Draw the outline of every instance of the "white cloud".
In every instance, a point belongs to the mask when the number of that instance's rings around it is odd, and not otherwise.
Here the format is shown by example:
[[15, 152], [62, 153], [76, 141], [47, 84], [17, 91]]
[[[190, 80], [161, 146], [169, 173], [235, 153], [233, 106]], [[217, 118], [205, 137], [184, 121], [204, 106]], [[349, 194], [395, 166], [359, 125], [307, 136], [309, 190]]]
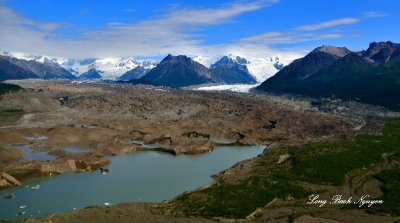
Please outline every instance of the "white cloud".
[[[363, 20], [360, 18], [338, 18], [340, 19], [335, 19], [321, 22], [319, 23], [299, 26], [283, 32], [268, 32], [257, 35], [252, 36], [241, 39], [241, 41], [246, 42], [256, 42], [260, 44], [274, 45], [275, 44], [283, 44], [296, 43], [316, 40], [327, 39], [339, 38], [343, 37], [342, 31], [337, 29], [337, 27], [342, 26], [349, 25], [361, 22]], [[369, 12], [368, 15], [370, 17], [377, 17], [381, 14], [378, 14], [374, 12]]]
[[[0, 51], [13, 51], [61, 57], [126, 57], [130, 56], [139, 57], [148, 57], [163, 56], [169, 53], [176, 54], [184, 54], [192, 57], [201, 56], [202, 63], [208, 65], [223, 55], [232, 54], [252, 58], [278, 55], [289, 58], [298, 58], [305, 52], [277, 50], [270, 47], [276, 44], [283, 44], [294, 43], [324, 39], [340, 38], [344, 34], [336, 27], [359, 23], [362, 18], [340, 18], [315, 24], [304, 25], [280, 32], [268, 32], [244, 38], [235, 42], [209, 45], [205, 44], [199, 33], [208, 27], [233, 22], [234, 18], [244, 13], [254, 11], [275, 4], [278, 0], [257, 0], [255, 1], [240, 1], [214, 8], [185, 8], [174, 6], [160, 13], [157, 17], [133, 23], [120, 23], [116, 21], [108, 24], [101, 29], [83, 30], [78, 37], [68, 38], [59, 34], [60, 29], [66, 26], [65, 24], [49, 23], [41, 23], [25, 17], [6, 7], [0, 5]], [[371, 18], [381, 16], [378, 12], [366, 12], [363, 18]], [[84, 13], [91, 13], [87, 9]]]
[[324, 33], [320, 34], [314, 33], [305, 33], [289, 31], [290, 32], [269, 32], [258, 35], [245, 38], [242, 39], [242, 41], [247, 42], [254, 42], [262, 44], [272, 45], [277, 44], [283, 44], [303, 42], [317, 40], [322, 39], [326, 39], [339, 38], [343, 35], [337, 32], [335, 33]]
[[374, 18], [381, 17], [385, 17], [386, 15], [379, 12], [373, 11], [368, 11], [370, 12], [365, 12], [364, 14], [364, 18]]
[[244, 3], [243, 2], [239, 2], [223, 6], [219, 8], [205, 9], [202, 8], [198, 9], [179, 9], [172, 12], [161, 18], [165, 23], [170, 24], [177, 25], [181, 24], [200, 25], [213, 25], [218, 24], [229, 21], [232, 18], [243, 13], [257, 10], [267, 6], [269, 6], [278, 2], [277, 0], [266, 0], [262, 1], [256, 1]]
[[306, 25], [298, 27], [299, 30], [312, 31], [324, 29], [342, 25], [347, 25], [357, 23], [361, 20], [360, 19], [354, 18], [341, 18], [339, 19], [331, 20], [316, 24]]
[[25, 17], [6, 7], [0, 5], [0, 50], [16, 51], [37, 54], [42, 54], [66, 57], [103, 57], [136, 56], [140, 57], [166, 55], [168, 53], [178, 54], [199, 55], [204, 52], [210, 52], [198, 34], [202, 30], [210, 26], [231, 22], [236, 16], [275, 4], [279, 0], [261, 0], [257, 1], [241, 1], [214, 8], [185, 8], [173, 7], [156, 18], [129, 24], [119, 23], [110, 23], [102, 29], [90, 30], [84, 30], [78, 38], [70, 39], [56, 34], [62, 24], [48, 23], [40, 23]]

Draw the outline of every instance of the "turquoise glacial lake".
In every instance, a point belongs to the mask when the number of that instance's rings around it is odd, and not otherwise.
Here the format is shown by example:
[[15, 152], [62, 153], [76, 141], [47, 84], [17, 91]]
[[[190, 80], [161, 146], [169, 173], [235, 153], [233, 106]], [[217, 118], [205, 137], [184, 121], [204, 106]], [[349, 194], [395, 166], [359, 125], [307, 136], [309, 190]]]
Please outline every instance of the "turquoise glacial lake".
[[[182, 155], [174, 156], [167, 153], [148, 151], [131, 153], [108, 158], [112, 161], [107, 167], [109, 171], [106, 175], [100, 171], [76, 173], [24, 181], [22, 186], [0, 191], [0, 220], [12, 220], [46, 216], [54, 213], [75, 211], [91, 205], [101, 206], [129, 202], [159, 202], [167, 199], [171, 199], [184, 192], [196, 189], [212, 182], [212, 178], [210, 176], [230, 167], [239, 161], [254, 157], [263, 152], [266, 146], [219, 146], [214, 151], [201, 155]], [[14, 194], [12, 199], [5, 199], [6, 195]]]

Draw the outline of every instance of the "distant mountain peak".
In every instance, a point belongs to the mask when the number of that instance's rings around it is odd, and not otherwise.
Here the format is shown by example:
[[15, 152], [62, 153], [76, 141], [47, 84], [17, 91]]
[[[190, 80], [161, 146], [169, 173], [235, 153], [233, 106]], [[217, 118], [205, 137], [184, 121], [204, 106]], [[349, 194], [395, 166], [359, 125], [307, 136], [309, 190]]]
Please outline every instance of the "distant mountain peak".
[[248, 61], [244, 58], [230, 54], [229, 56], [224, 56], [219, 60], [210, 66], [210, 70], [217, 79], [223, 83], [232, 84], [240, 83], [245, 84], [252, 84], [256, 83], [256, 79], [251, 75], [247, 67]]
[[337, 47], [328, 45], [324, 45], [320, 47], [318, 47], [311, 52], [310, 54], [314, 54], [319, 52], [323, 52], [334, 56], [338, 58], [343, 57], [352, 51], [349, 50], [345, 47]]
[[381, 41], [383, 42], [371, 42], [369, 45], [369, 49], [371, 48], [380, 47], [378, 48], [389, 47], [395, 47], [399, 45], [399, 44], [391, 42], [392, 41], [385, 41], [387, 42]]
[[160, 63], [170, 62], [172, 63], [179, 62], [183, 62], [185, 63], [196, 62], [194, 61], [189, 57], [185, 55], [181, 55], [173, 56], [172, 54], [168, 54]]
[[385, 63], [390, 59], [398, 55], [398, 53], [400, 49], [400, 44], [394, 43], [390, 41], [386, 41], [386, 42], [371, 42], [367, 50], [363, 52], [361, 56], [366, 60], [370, 62], [381, 64]]
[[293, 79], [305, 79], [313, 75], [314, 73], [323, 68], [326, 68], [336, 61], [341, 58], [352, 52], [344, 47], [336, 47], [327, 45], [323, 45], [323, 46], [315, 48], [315, 49], [302, 58], [294, 60], [291, 64], [282, 68], [278, 73], [270, 78], [273, 80], [285, 79], [289, 77]]
[[128, 71], [119, 78], [119, 80], [125, 81], [129, 81], [138, 79], [142, 77], [152, 69], [146, 68], [143, 66], [139, 65], [133, 69]]
[[160, 85], [172, 87], [179, 87], [209, 83], [213, 83], [217, 82], [217, 81], [209, 70], [203, 65], [199, 63], [184, 55], [173, 56], [169, 53], [156, 67], [151, 70], [144, 76], [140, 80], [146, 81], [155, 85]]
[[220, 59], [221, 60], [231, 60], [233, 62], [244, 65], [249, 63], [245, 58], [237, 55], [230, 54], [227, 56], [225, 56]]
[[14, 54], [5, 52], [0, 57], [19, 67], [27, 73], [32, 73], [36, 75], [36, 77], [44, 79], [48, 79], [61, 78], [72, 79], [77, 78], [57, 63], [55, 62], [45, 62], [41, 57], [42, 61], [26, 58], [22, 58], [21, 54], [15, 55]]
[[80, 75], [79, 78], [84, 79], [101, 79], [102, 77], [101, 72], [100, 72], [94, 68], [89, 69], [87, 72], [86, 72]]

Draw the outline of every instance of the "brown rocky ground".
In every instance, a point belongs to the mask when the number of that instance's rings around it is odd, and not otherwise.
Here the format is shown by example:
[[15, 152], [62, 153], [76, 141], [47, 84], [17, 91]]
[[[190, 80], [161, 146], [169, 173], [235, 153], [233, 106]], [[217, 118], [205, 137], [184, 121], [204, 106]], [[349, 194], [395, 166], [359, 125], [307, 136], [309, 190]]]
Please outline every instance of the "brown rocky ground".
[[[32, 176], [63, 173], [91, 169], [91, 165], [102, 160], [107, 156], [143, 149], [138, 145], [132, 144], [132, 140], [140, 140], [150, 144], [158, 144], [166, 151], [176, 154], [200, 154], [211, 150], [217, 145], [211, 139], [224, 140], [251, 145], [260, 144], [267, 145], [278, 142], [288, 142], [297, 143], [331, 136], [346, 131], [355, 125], [351, 120], [322, 113], [305, 111], [282, 104], [267, 97], [247, 94], [200, 92], [185, 90], [154, 89], [125, 85], [91, 84], [74, 84], [67, 82], [27, 81], [17, 81], [25, 90], [3, 96], [0, 105], [0, 111], [18, 111], [6, 114], [0, 124], [0, 150], [1, 158], [0, 171], [4, 171], [20, 180]], [[50, 162], [27, 161], [23, 159], [21, 151], [8, 149], [9, 145], [28, 144], [36, 151], [47, 151], [58, 158], [54, 161]], [[68, 147], [87, 148], [90, 152], [82, 154], [69, 154], [62, 150]], [[46, 135], [46, 140], [27, 139], [23, 137], [37, 137]], [[68, 95], [68, 99], [63, 105], [56, 99]], [[276, 129], [270, 122], [276, 122]], [[87, 128], [94, 124], [97, 128]], [[203, 140], [195, 140], [199, 137]]]
[[[106, 156], [141, 150], [141, 146], [132, 143], [132, 140], [139, 140], [149, 144], [158, 144], [164, 151], [176, 154], [200, 154], [214, 149], [217, 140], [231, 141], [237, 144], [256, 145], [268, 145], [272, 148], [281, 144], [297, 144], [373, 130], [372, 126], [380, 124], [384, 118], [399, 115], [374, 107], [370, 108], [351, 103], [342, 103], [342, 108], [332, 112], [323, 112], [311, 106], [308, 100], [290, 100], [275, 96], [221, 92], [208, 92], [164, 89], [141, 86], [90, 83], [80, 84], [65, 82], [33, 81], [15, 81], [26, 90], [3, 95], [0, 102], [0, 111], [13, 110], [18, 112], [9, 112], [0, 119], [0, 172], [6, 172], [20, 181], [29, 177], [70, 172], [93, 170], [107, 163]], [[94, 218], [99, 222], [135, 222], [205, 222], [205, 219], [178, 218], [158, 213], [158, 205], [140, 204], [134, 205], [130, 204], [103, 208], [90, 208], [75, 213], [52, 216], [48, 218], [30, 221], [35, 222], [89, 222]], [[7, 148], [16, 144], [28, 144], [36, 151], [46, 151], [57, 157], [51, 162], [28, 161], [23, 159], [23, 155], [20, 151]], [[242, 163], [216, 176], [216, 181], [231, 182], [242, 178], [258, 163], [253, 159]], [[279, 213], [288, 213], [292, 211], [286, 204], [257, 221], [268, 221], [272, 219], [277, 222], [287, 222], [267, 217]], [[62, 151], [68, 147], [86, 148], [90, 152], [79, 154], [72, 154]], [[27, 136], [33, 137], [46, 136], [47, 140], [26, 139]], [[68, 96], [68, 100], [61, 104], [58, 98]], [[302, 222], [317, 222], [309, 220], [312, 216], [305, 216]], [[93, 124], [97, 128], [88, 128]]]
[[31, 219], [24, 222], [41, 223], [47, 223], [51, 222], [54, 223], [65, 222], [71, 223], [94, 222], [98, 223], [121, 222], [155, 222], [178, 223], [188, 223], [211, 222], [215, 222], [215, 221], [202, 218], [177, 217], [165, 215], [160, 213], [159, 210], [148, 204], [122, 204], [114, 206], [102, 208], [100, 207], [94, 207], [81, 210], [75, 213], [70, 213], [52, 216], [46, 218], [40, 219]]

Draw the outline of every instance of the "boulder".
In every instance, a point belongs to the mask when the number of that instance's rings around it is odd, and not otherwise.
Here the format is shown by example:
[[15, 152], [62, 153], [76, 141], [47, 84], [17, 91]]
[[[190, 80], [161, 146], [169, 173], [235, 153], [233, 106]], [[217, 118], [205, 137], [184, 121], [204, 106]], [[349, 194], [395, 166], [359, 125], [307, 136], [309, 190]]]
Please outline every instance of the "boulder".
[[91, 171], [99, 169], [101, 167], [110, 163], [110, 161], [106, 159], [101, 159], [103, 160], [99, 160], [89, 164], [88, 165], [86, 168], [86, 170]]
[[67, 163], [70, 168], [72, 171], [76, 171], [77, 169], [76, 163], [75, 160], [70, 159], [66, 161], [68, 162]]
[[12, 176], [6, 173], [7, 172], [2, 172], [1, 175], [1, 180], [0, 185], [3, 184], [6, 186], [14, 185], [15, 186], [20, 186], [21, 184], [21, 182], [20, 182]]
[[212, 141], [207, 141], [207, 142], [201, 145], [196, 147], [192, 150], [186, 153], [191, 154], [197, 155], [195, 154], [201, 154], [213, 151], [217, 145], [217, 144]]

